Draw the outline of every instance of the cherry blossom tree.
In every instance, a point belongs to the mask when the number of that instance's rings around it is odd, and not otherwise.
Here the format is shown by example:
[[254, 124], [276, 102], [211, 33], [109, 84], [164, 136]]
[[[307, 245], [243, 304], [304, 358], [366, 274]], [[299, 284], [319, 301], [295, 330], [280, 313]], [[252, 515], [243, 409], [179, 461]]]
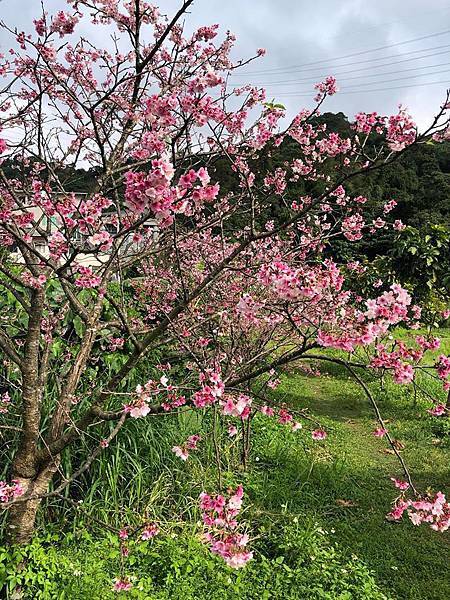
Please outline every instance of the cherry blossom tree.
[[[270, 401], [270, 389], [277, 386], [279, 369], [292, 363], [311, 370], [318, 360], [341, 363], [365, 390], [380, 425], [374, 434], [385, 438], [397, 453], [406, 477], [393, 518], [408, 510], [415, 522], [427, 521], [438, 530], [449, 526], [449, 506], [442, 496], [405, 500], [405, 493], [418, 494], [360, 369], [372, 368], [375, 373], [391, 372], [397, 384], [411, 383], [418, 369], [435, 374], [449, 387], [450, 358], [443, 355], [432, 365], [421, 365], [426, 350], [438, 347], [438, 339], [420, 337], [408, 344], [389, 339], [390, 330], [398, 324], [417, 328], [421, 310], [399, 284], [364, 298], [351, 290], [351, 274], [362, 268], [357, 264], [339, 265], [330, 258], [330, 242], [340, 235], [352, 241], [402, 223], [389, 223], [390, 201], [374, 222], [364, 221], [365, 196], [349, 197], [345, 183], [393, 162], [413, 144], [449, 137], [448, 97], [427, 130], [420, 134], [404, 107], [392, 116], [359, 113], [354, 120], [352, 136], [342, 137], [314, 121], [324, 100], [338, 90], [333, 76], [316, 86], [315, 109], [301, 111], [289, 122], [282, 106], [267, 102], [263, 90], [249, 85], [237, 88], [229, 84], [229, 74], [249, 62], [230, 59], [234, 38], [229, 32], [221, 36], [217, 25], [202, 27], [188, 35], [181, 24], [194, 0], [185, 0], [172, 18], [142, 0], [68, 0], [66, 11], [38, 16], [32, 35], [3, 26], [12, 35], [11, 50], [1, 58], [0, 149], [0, 285], [5, 296], [0, 332], [3, 375], [0, 414], [2, 431], [11, 437], [13, 452], [7, 480], [0, 483], [0, 496], [13, 542], [26, 543], [33, 534], [36, 514], [43, 497], [57, 496], [85, 471], [130, 419], [189, 410], [210, 411], [223, 422], [230, 436], [243, 435], [243, 461], [248, 453], [247, 425], [258, 411], [304, 436], [305, 429], [319, 443], [328, 433], [305, 415]], [[247, 534], [239, 531], [237, 521], [243, 498], [242, 486], [235, 491], [211, 490], [199, 499], [205, 525], [205, 542], [232, 567], [242, 567], [251, 557]], [[115, 423], [106, 439], [100, 439], [88, 459], [76, 472], [52, 485], [62, 452], [75, 447], [107, 421]], [[288, 135], [298, 144], [298, 157], [273, 171], [261, 172], [259, 158], [279, 146]], [[183, 462], [205, 441], [195, 434], [172, 449]], [[80, 169], [89, 169], [96, 179], [92, 189], [77, 192], [73, 181]], [[226, 163], [234, 183], [225, 191], [215, 176], [217, 163]], [[312, 193], [287, 201], [298, 179], [306, 180]], [[284, 217], [276, 222], [266, 219], [274, 203], [284, 205]], [[143, 366], [154, 375], [137, 386], [130, 383]], [[148, 539], [157, 533], [158, 525], [147, 523], [138, 533]], [[106, 369], [105, 356], [116, 353], [124, 358]], [[380, 143], [366, 147], [369, 135], [377, 135]], [[93, 42], [102, 30], [106, 48]], [[117, 589], [129, 589], [130, 583], [119, 579]], [[98, 365], [96, 378], [87, 374], [91, 365]], [[441, 415], [447, 409], [439, 404], [430, 409]]]

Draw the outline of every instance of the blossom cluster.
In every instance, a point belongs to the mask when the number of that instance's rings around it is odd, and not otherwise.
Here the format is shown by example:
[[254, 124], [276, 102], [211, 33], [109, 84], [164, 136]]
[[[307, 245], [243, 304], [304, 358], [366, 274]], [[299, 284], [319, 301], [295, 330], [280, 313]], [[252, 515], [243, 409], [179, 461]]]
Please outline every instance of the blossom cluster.
[[220, 371], [214, 370], [210, 370], [207, 372], [200, 374], [199, 379], [202, 385], [201, 389], [194, 393], [193, 398], [193, 403], [196, 408], [203, 408], [212, 405], [223, 396], [225, 387], [221, 377]]
[[433, 530], [443, 532], [450, 528], [450, 503], [447, 502], [444, 494], [439, 492], [432, 498], [417, 500], [410, 500], [398, 499], [392, 511], [388, 514], [388, 518], [395, 520], [401, 519], [405, 511], [411, 521], [414, 525], [419, 525], [423, 523], [428, 523]]
[[126, 185], [125, 196], [128, 208], [136, 215], [140, 215], [147, 211], [151, 211], [161, 227], [166, 227], [172, 223], [175, 214], [192, 215], [196, 209], [201, 208], [205, 202], [211, 202], [217, 197], [219, 190], [218, 184], [209, 185], [210, 178], [206, 169], [202, 167], [196, 171], [192, 169], [181, 175], [177, 186], [172, 186], [171, 182], [174, 175], [174, 169], [168, 158], [154, 159], [151, 163], [151, 168], [149, 173], [129, 171], [125, 174]]
[[0, 395], [0, 414], [4, 414], [8, 412], [8, 409], [11, 402], [11, 400], [10, 396], [8, 392], [4, 392], [4, 393]]
[[119, 578], [114, 581], [113, 587], [113, 591], [117, 592], [128, 591], [132, 589], [133, 585], [131, 581], [127, 578]]
[[[51, 33], [58, 33], [61, 38], [68, 34], [72, 34], [76, 25], [79, 20], [76, 16], [60, 10], [51, 20], [51, 23], [49, 29]], [[38, 35], [44, 37], [47, 31], [46, 20], [47, 18], [43, 17], [34, 21], [35, 28]]]
[[[373, 343], [386, 334], [391, 326], [403, 322], [414, 325], [414, 320], [420, 316], [420, 311], [415, 305], [411, 306], [412, 300], [410, 295], [399, 284], [393, 284], [390, 289], [377, 298], [370, 299], [365, 302], [366, 310], [355, 309], [349, 302], [350, 296], [345, 294], [341, 296], [342, 301], [339, 307], [335, 307], [347, 318], [341, 320], [339, 328], [329, 331], [323, 326], [318, 333], [318, 341], [322, 346], [335, 348], [351, 352], [358, 346], [366, 346]], [[336, 323], [330, 320], [330, 326]], [[399, 363], [399, 372], [402, 368]], [[325, 324], [323, 317], [321, 321]], [[377, 366], [376, 362], [372, 366]]]
[[141, 535], [141, 540], [144, 541], [150, 540], [159, 534], [160, 530], [157, 524], [155, 523], [148, 523], [144, 528]]
[[[278, 422], [281, 424], [290, 426], [293, 432], [295, 432], [302, 429], [302, 424], [294, 419], [293, 415], [289, 411], [284, 408], [280, 408], [278, 412]], [[276, 413], [273, 409], [265, 405], [260, 409], [262, 413], [268, 416], [272, 416]]]
[[397, 114], [389, 117], [380, 116], [376, 112], [370, 113], [358, 113], [355, 117], [354, 129], [359, 133], [368, 135], [374, 132], [378, 134], [385, 133], [389, 148], [395, 152], [399, 152], [416, 141], [417, 133], [417, 128], [414, 122], [403, 107], [400, 106]]
[[[143, 528], [140, 528], [136, 531], [140, 531], [139, 538], [135, 540], [138, 542], [144, 542], [152, 539], [160, 533], [160, 528], [155, 522], [150, 522], [145, 524]], [[124, 527], [118, 531], [118, 536], [120, 543], [120, 553], [122, 558], [128, 557], [130, 552], [129, 541], [130, 535], [135, 534], [137, 532], [130, 531], [128, 527]], [[113, 588], [112, 589], [117, 592], [128, 591], [132, 589], [133, 585], [132, 581], [127, 577], [123, 576], [114, 580]]]
[[[147, 381], [144, 385], [138, 384], [135, 390], [135, 396], [132, 401], [124, 405], [124, 412], [129, 413], [132, 418], [138, 418], [147, 416], [151, 410], [150, 403], [153, 398], [161, 394], [165, 395], [164, 401], [160, 403], [162, 408], [167, 411], [180, 406], [186, 403], [185, 397], [177, 394], [174, 386], [170, 384], [167, 375], [163, 374], [158, 381], [152, 380]], [[170, 365], [164, 366], [160, 365], [160, 370], [166, 370], [170, 369]]]
[[438, 358], [436, 365], [437, 374], [442, 381], [444, 381], [444, 389], [449, 391], [450, 387], [450, 380], [449, 382], [450, 374], [450, 356], [440, 355]]
[[[380, 343], [375, 346], [375, 353], [371, 360], [370, 365], [373, 368], [391, 370], [396, 383], [405, 384], [412, 382], [414, 378], [414, 368], [419, 362], [427, 350], [437, 350], [440, 346], [440, 339], [436, 337], [425, 338], [424, 336], [417, 336], [415, 340], [419, 348], [409, 347], [402, 341], [396, 340], [393, 349], [389, 350], [385, 344]], [[450, 357], [444, 355], [440, 355], [437, 360], [435, 366], [438, 377], [443, 381], [444, 390], [448, 391], [450, 388], [450, 382], [447, 380], [450, 375]], [[437, 404], [435, 408], [428, 411], [435, 416], [440, 416], [446, 412], [445, 405]]]
[[198, 442], [201, 440], [201, 436], [197, 434], [189, 436], [185, 443], [180, 446], [174, 446], [171, 451], [178, 457], [185, 462], [188, 458], [191, 450], [197, 450], [198, 446]]
[[253, 556], [253, 552], [246, 550], [249, 539], [248, 534], [238, 532], [238, 523], [237, 518], [242, 506], [243, 488], [240, 484], [235, 491], [227, 498], [221, 495], [211, 496], [203, 492], [200, 496], [200, 507], [202, 511], [202, 517], [206, 530], [203, 536], [204, 541], [209, 544], [211, 551], [224, 559], [227, 565], [235, 569], [243, 567]]
[[91, 288], [95, 288], [99, 286], [101, 282], [101, 276], [94, 274], [94, 270], [90, 267], [81, 265], [79, 265], [77, 271], [78, 271], [78, 275], [75, 281], [75, 285], [80, 288], [85, 288], [83, 289]]
[[239, 394], [236, 398], [231, 395], [227, 395], [223, 397], [220, 401], [220, 406], [221, 404], [223, 414], [229, 416], [239, 417], [244, 420], [248, 419], [252, 402], [251, 398], [243, 394]]
[[19, 481], [17, 480], [12, 480], [10, 484], [0, 480], [0, 502], [5, 503], [15, 499], [23, 495], [24, 491]]
[[338, 90], [336, 79], [332, 76], [328, 76], [324, 81], [316, 84], [314, 88], [318, 90], [318, 92], [314, 99], [316, 102], [320, 102], [324, 99], [326, 95], [330, 96], [336, 94]]

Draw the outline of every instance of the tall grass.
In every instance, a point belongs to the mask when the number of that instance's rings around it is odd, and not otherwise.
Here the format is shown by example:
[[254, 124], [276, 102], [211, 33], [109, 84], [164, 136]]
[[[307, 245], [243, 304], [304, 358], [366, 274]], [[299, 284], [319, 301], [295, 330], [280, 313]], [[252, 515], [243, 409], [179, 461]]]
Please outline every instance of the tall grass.
[[[305, 535], [312, 522], [335, 534], [343, 550], [363, 556], [386, 592], [402, 600], [439, 600], [450, 595], [450, 587], [446, 579], [446, 538], [425, 528], [414, 528], [411, 524], [391, 525], [384, 518], [395, 495], [389, 476], [402, 476], [394, 456], [386, 454], [384, 442], [372, 436], [376, 423], [372, 410], [363, 392], [340, 366], [328, 365], [320, 378], [308, 377], [294, 370], [282, 376], [282, 385], [273, 393], [275, 400], [306, 410], [328, 428], [329, 436], [325, 443], [314, 443], [307, 428], [294, 434], [287, 428], [261, 415], [255, 418], [252, 428], [250, 466], [245, 472], [241, 467], [239, 441], [229, 439], [222, 427], [216, 432], [222, 447], [220, 469], [224, 487], [242, 482], [246, 492], [246, 517], [256, 538], [252, 543], [270, 558], [280, 551], [279, 529], [295, 519], [300, 525], [299, 536]], [[40, 518], [40, 531], [51, 520], [56, 530], [72, 528], [76, 532], [86, 528], [100, 536], [103, 532], [99, 520], [117, 528], [150, 520], [158, 520], [164, 532], [197, 531], [198, 497], [201, 491], [217, 491], [219, 478], [218, 467], [210, 439], [213, 423], [210, 415], [201, 411], [183, 410], [176, 416], [157, 416], [128, 421], [118, 435], [80, 479], [66, 490], [67, 496], [74, 501], [82, 500], [81, 510], [73, 512], [71, 504], [58, 499], [48, 501]], [[375, 395], [393, 436], [405, 444], [403, 454], [419, 487], [443, 488], [448, 482], [449, 436], [436, 428], [436, 420], [426, 414], [430, 403], [427, 394], [444, 399], [445, 395], [439, 382], [421, 373], [417, 379], [427, 393], [413, 394], [410, 387], [394, 385], [387, 377], [382, 389], [371, 373], [365, 372], [363, 376]], [[98, 431], [92, 430], [82, 445], [63, 454], [61, 469], [66, 477], [76, 470], [113, 425], [107, 423]], [[205, 440], [185, 464], [170, 450], [194, 433], [200, 433]], [[450, 330], [443, 330], [443, 352], [450, 352]], [[141, 372], [128, 384], [131, 388], [152, 376]]]

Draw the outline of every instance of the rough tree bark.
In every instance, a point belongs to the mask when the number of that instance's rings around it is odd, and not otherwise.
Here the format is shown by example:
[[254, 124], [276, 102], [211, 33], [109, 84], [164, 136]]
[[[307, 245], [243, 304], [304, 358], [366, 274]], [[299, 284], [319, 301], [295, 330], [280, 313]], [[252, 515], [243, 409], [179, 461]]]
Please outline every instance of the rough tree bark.
[[[8, 520], [8, 536], [11, 543], [17, 545], [24, 545], [30, 542], [34, 532], [37, 512], [42, 501], [40, 497], [15, 504], [9, 509]], [[57, 464], [52, 464], [41, 471], [33, 478], [22, 477], [15, 472], [15, 478], [19, 481], [26, 495], [36, 496], [43, 496], [48, 490], [49, 485], [57, 468]]]
[[[18, 450], [12, 465], [12, 478], [18, 480], [26, 495], [32, 495], [41, 494], [46, 491], [57, 466], [39, 468], [37, 461], [38, 442], [40, 429], [42, 389], [39, 370], [41, 321], [44, 308], [44, 292], [40, 290], [34, 290], [31, 294], [27, 334], [24, 346], [23, 358], [19, 365], [22, 377], [23, 426]], [[37, 510], [40, 503], [39, 499], [31, 499], [19, 503], [11, 508], [8, 517], [8, 526], [10, 542], [21, 544], [29, 541], [33, 531]]]

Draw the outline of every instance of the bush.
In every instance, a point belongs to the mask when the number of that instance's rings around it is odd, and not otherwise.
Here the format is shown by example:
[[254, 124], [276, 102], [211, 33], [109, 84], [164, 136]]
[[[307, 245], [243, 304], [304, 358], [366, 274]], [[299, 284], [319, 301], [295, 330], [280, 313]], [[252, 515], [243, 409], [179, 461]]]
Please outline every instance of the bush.
[[24, 550], [0, 550], [0, 587], [8, 598], [12, 598], [11, 590], [20, 588], [23, 599], [50, 600], [106, 600], [120, 596], [145, 600], [223, 600], [239, 598], [245, 600], [285, 599], [370, 600], [388, 599], [379, 590], [369, 570], [355, 555], [347, 556], [329, 540], [329, 535], [315, 524], [308, 526], [295, 522], [281, 528], [269, 548], [265, 548], [264, 537], [259, 538], [259, 550], [247, 568], [239, 571], [229, 570], [223, 562], [211, 555], [196, 536], [188, 531], [160, 537], [152, 541], [131, 545], [126, 574], [134, 584], [130, 592], [118, 594], [112, 591], [113, 580], [120, 574], [120, 552], [118, 539], [111, 536], [96, 541], [85, 531], [61, 540], [54, 536], [35, 541]]

